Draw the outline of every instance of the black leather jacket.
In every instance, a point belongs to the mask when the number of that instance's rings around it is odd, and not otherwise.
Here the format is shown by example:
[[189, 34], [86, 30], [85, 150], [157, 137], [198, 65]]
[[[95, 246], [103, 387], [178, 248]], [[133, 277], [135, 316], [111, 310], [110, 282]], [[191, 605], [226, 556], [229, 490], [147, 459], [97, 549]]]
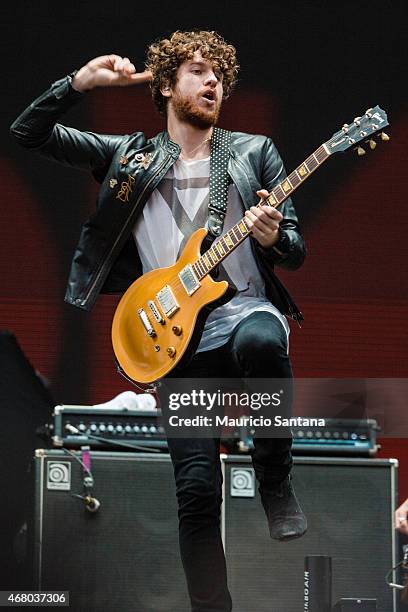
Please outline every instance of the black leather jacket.
[[[85, 95], [74, 90], [69, 76], [56, 82], [27, 108], [12, 124], [11, 133], [23, 147], [34, 149], [46, 157], [70, 166], [91, 171], [97, 181], [101, 183], [97, 210], [85, 224], [72, 263], [65, 300], [77, 307], [90, 310], [100, 292], [123, 292], [143, 271], [131, 231], [139, 214], [155, 188], [180, 154], [180, 147], [169, 139], [167, 132], [163, 132], [148, 140], [142, 132], [122, 136], [104, 135], [82, 131], [56, 123], [63, 114]], [[286, 176], [282, 161], [271, 139], [237, 132], [232, 132], [228, 170], [231, 179], [236, 186], [246, 209], [258, 202], [256, 191], [262, 189], [270, 190]], [[255, 257], [265, 282], [267, 296], [282, 312], [299, 321], [301, 314], [286, 290], [273, 271], [275, 263], [292, 270], [303, 264], [305, 249], [292, 202], [289, 198], [280, 208], [284, 218], [280, 225], [280, 239], [275, 248], [263, 249], [256, 240], [250, 237]]]

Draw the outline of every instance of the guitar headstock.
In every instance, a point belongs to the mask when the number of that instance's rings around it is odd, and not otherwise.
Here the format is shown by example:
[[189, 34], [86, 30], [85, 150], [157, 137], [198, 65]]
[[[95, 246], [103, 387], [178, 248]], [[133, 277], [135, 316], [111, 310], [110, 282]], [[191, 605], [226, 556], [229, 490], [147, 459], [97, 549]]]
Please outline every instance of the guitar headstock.
[[382, 130], [389, 125], [386, 113], [378, 106], [368, 109], [362, 117], [356, 117], [351, 124], [344, 124], [340, 131], [334, 134], [331, 139], [326, 142], [325, 145], [331, 154], [340, 151], [344, 151], [354, 147], [359, 155], [364, 155], [366, 151], [359, 143], [366, 142], [372, 150], [376, 147], [377, 143], [374, 137], [379, 136], [382, 141], [389, 141], [389, 136]]

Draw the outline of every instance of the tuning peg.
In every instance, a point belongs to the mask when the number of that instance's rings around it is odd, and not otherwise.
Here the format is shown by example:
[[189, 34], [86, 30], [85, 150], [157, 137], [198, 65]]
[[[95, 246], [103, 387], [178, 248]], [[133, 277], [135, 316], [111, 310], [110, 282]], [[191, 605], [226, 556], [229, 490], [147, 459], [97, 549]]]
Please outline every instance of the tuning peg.
[[344, 124], [342, 127], [342, 130], [346, 135], [348, 132], [349, 125], [348, 124]]
[[371, 150], [374, 150], [376, 148], [377, 144], [375, 140], [373, 139], [369, 139], [371, 140], [366, 141], [369, 145]]
[[357, 117], [355, 118], [354, 119], [354, 123], [356, 126], [360, 126], [360, 123], [361, 117]]
[[382, 141], [389, 141], [390, 139], [390, 138], [385, 132], [381, 132], [380, 136]]
[[372, 114], [373, 108], [370, 108], [366, 110], [365, 115], [367, 118], [371, 118], [372, 116]]
[[359, 146], [354, 150], [356, 150], [358, 155], [361, 156], [365, 155], [366, 153], [366, 151], [360, 146]]

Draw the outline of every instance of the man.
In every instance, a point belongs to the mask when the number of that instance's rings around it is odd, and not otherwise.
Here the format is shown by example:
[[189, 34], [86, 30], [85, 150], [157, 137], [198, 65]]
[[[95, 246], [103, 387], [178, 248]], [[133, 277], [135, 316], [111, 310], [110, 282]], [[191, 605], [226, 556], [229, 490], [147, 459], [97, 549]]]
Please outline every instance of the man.
[[[179, 32], [150, 46], [146, 71], [138, 75], [130, 59], [112, 55], [95, 58], [75, 73], [57, 82], [14, 121], [11, 131], [21, 144], [57, 161], [91, 171], [101, 185], [98, 211], [85, 226], [74, 258], [66, 296], [68, 302], [84, 309], [90, 309], [100, 291], [122, 291], [143, 272], [174, 264], [190, 233], [207, 223], [211, 164], [217, 123], [222, 101], [232, 91], [238, 71], [235, 49], [214, 32]], [[237, 292], [231, 301], [213, 311], [207, 321], [200, 344], [190, 364], [173, 372], [175, 376], [192, 377], [258, 377], [291, 378], [292, 372], [288, 352], [288, 325], [284, 315], [299, 319], [302, 315], [272, 271], [275, 263], [294, 270], [302, 264], [305, 251], [292, 202], [288, 198], [279, 211], [268, 206], [256, 207], [259, 198], [264, 199], [275, 185], [284, 180], [285, 172], [279, 155], [270, 138], [233, 132], [228, 135], [228, 205], [225, 213], [217, 216], [226, 231], [244, 215], [252, 235], [222, 265], [219, 273], [235, 285]], [[180, 546], [193, 612], [227, 612], [233, 608], [227, 586], [225, 560], [220, 533], [221, 477], [218, 439], [169, 439], [169, 449], [174, 467], [179, 506]], [[81, 132], [54, 122], [87, 92], [99, 86], [125, 86], [151, 81], [153, 100], [166, 119], [166, 130], [149, 140], [140, 131], [128, 136], [112, 136]], [[252, 457], [271, 536], [282, 541], [299, 537], [306, 531], [306, 520], [295, 497], [289, 477], [291, 466], [291, 439], [256, 439]]]

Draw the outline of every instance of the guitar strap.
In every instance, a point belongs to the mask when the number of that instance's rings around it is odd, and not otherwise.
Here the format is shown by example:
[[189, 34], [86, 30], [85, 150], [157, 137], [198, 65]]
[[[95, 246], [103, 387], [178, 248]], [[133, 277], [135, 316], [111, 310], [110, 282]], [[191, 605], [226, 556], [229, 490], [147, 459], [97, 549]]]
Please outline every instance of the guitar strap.
[[218, 127], [214, 127], [211, 140], [210, 165], [209, 201], [207, 227], [209, 233], [208, 236], [211, 242], [222, 234], [227, 207], [228, 199], [228, 188], [229, 184], [228, 165], [230, 149], [231, 136], [231, 132]]

